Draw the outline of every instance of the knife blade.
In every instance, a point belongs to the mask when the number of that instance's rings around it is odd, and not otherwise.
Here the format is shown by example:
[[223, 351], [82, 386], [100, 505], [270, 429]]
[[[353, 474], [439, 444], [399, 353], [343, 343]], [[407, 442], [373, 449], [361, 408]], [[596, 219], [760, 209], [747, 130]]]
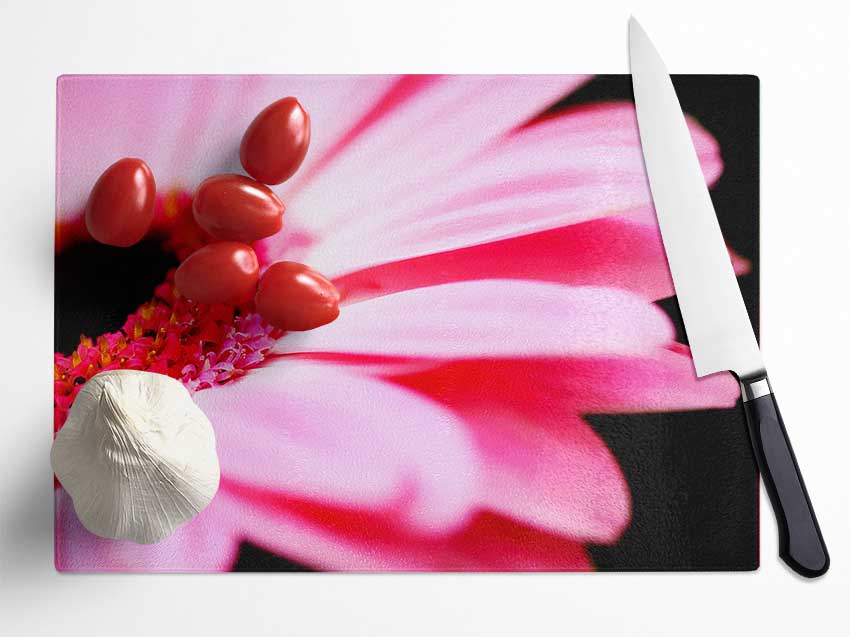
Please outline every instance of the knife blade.
[[659, 54], [638, 22], [632, 17], [629, 23], [629, 56], [640, 139], [654, 205], [697, 376], [720, 372], [732, 372], [739, 380], [754, 455], [777, 519], [780, 557], [796, 572], [807, 577], [816, 577], [826, 572], [829, 566], [829, 556], [808, 494], [776, 403], [691, 137], [671, 79]]

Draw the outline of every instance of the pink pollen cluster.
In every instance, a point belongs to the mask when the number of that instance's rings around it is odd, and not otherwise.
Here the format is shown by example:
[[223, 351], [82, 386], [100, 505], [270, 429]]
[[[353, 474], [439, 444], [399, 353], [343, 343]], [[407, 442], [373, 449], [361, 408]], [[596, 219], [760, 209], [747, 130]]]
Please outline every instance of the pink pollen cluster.
[[173, 270], [164, 282], [156, 288], [154, 298], [129, 316], [120, 331], [101, 335], [95, 340], [82, 335], [76, 349], [68, 356], [58, 353], [54, 354], [54, 428], [57, 432], [64, 423], [71, 405], [83, 384], [100, 371], [115, 369], [133, 369], [165, 374], [179, 379], [191, 390], [201, 390], [237, 378], [263, 361], [274, 342], [284, 332], [265, 323], [253, 310], [251, 303], [240, 306], [219, 304], [209, 305], [193, 303], [180, 296], [173, 287]]

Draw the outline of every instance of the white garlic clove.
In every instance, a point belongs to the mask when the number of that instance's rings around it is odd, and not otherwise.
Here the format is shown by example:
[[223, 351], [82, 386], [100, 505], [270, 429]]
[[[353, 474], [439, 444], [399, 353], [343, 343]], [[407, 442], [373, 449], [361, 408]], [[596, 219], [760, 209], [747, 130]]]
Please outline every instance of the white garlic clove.
[[155, 543], [170, 535], [178, 526], [194, 517], [209, 504], [218, 489], [220, 474], [213, 427], [180, 382], [165, 375], [133, 370], [115, 370], [100, 373], [89, 380], [75, 399], [66, 422], [53, 443], [51, 461], [55, 474], [72, 499], [78, 518], [90, 532], [106, 538], [131, 540], [143, 544]]

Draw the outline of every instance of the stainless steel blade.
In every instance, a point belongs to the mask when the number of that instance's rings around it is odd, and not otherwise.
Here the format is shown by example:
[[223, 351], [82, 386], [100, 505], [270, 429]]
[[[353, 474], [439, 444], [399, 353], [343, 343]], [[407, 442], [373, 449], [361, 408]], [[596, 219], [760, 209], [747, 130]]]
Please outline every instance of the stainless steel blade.
[[641, 26], [632, 18], [629, 25], [630, 65], [642, 148], [654, 203], [673, 280], [698, 376], [731, 369], [741, 378], [763, 373], [764, 366], [699, 163], [679, 102], [665, 65]]

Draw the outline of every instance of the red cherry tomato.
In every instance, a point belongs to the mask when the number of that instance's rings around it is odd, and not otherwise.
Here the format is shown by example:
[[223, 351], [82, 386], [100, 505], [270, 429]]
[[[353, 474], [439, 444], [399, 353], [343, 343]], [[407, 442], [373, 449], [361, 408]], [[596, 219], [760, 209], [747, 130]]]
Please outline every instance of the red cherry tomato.
[[271, 189], [248, 177], [232, 174], [224, 174], [211, 177], [200, 184], [193, 199], [193, 209], [194, 217], [198, 224], [215, 238], [246, 242], [255, 241], [274, 234], [281, 229], [284, 205]]
[[121, 247], [128, 247], [142, 239], [150, 227], [152, 221], [156, 187], [153, 173], [143, 160], [132, 158], [125, 158], [117, 161], [105, 170], [92, 188], [86, 207], [85, 216], [86, 227], [93, 238], [101, 243]]
[[180, 294], [194, 301], [204, 303], [229, 303], [236, 304], [249, 300], [255, 293], [258, 279], [259, 267], [256, 255], [251, 247], [243, 243], [230, 241], [224, 241], [207, 245], [192, 253], [178, 268], [175, 275], [175, 285]]
[[256, 309], [265, 321], [275, 326], [288, 331], [304, 331], [324, 325], [336, 319], [339, 314], [339, 294], [333, 283], [321, 274], [300, 263], [285, 261], [276, 263], [269, 267], [260, 279], [255, 299]]
[[240, 148], [240, 160], [246, 172], [262, 183], [272, 185], [280, 184], [294, 174], [301, 164], [306, 154], [310, 140], [310, 117], [295, 97], [286, 97], [273, 103], [260, 112], [248, 127], [243, 137]]

